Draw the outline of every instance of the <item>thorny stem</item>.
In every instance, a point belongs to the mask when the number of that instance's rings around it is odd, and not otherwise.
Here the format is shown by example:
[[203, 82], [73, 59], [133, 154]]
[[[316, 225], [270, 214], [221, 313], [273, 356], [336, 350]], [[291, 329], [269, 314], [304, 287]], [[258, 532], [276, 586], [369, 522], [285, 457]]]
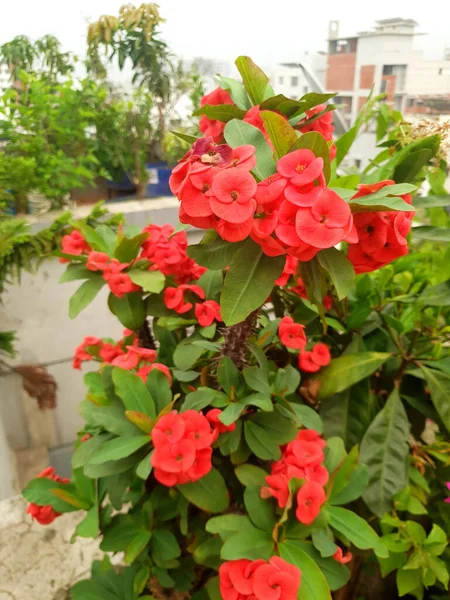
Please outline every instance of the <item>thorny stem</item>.
[[221, 349], [221, 356], [226, 356], [230, 358], [238, 369], [241, 370], [247, 365], [246, 356], [246, 352], [248, 348], [248, 340], [255, 326], [258, 312], [258, 310], [255, 310], [243, 321], [234, 325], [226, 327], [223, 331], [224, 342]]
[[147, 318], [137, 332], [140, 347], [143, 348], [156, 350], [156, 346], [149, 323], [148, 323]]

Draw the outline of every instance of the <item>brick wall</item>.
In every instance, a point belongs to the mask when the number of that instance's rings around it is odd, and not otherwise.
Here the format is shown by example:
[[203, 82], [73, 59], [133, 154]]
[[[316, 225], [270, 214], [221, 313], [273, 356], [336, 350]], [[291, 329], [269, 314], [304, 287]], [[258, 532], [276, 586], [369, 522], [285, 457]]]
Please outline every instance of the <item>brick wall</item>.
[[356, 57], [355, 53], [342, 54], [334, 54], [328, 55], [327, 63], [326, 82], [326, 88], [330, 91], [335, 91], [354, 90], [354, 81]]
[[362, 65], [360, 69], [360, 76], [359, 89], [368, 89], [372, 87], [374, 80], [375, 69], [375, 65]]

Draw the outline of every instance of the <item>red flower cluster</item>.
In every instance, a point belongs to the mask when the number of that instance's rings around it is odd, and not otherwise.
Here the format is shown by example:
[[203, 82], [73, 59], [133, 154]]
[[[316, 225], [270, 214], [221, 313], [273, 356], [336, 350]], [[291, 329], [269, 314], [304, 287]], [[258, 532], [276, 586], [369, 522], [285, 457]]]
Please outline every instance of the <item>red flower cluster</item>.
[[105, 342], [100, 338], [91, 336], [85, 337], [83, 341], [75, 350], [72, 366], [75, 369], [81, 369], [82, 362], [97, 359], [107, 363], [112, 363], [116, 358], [125, 354], [124, 345], [131, 344], [137, 347], [138, 339], [136, 333], [126, 328], [123, 333], [124, 338], [115, 344], [109, 342]]
[[118, 259], [109, 257], [106, 253], [102, 252], [92, 251], [88, 256], [88, 260], [86, 265], [87, 269], [95, 272], [100, 271], [103, 273], [103, 278], [108, 284], [111, 291], [117, 298], [122, 298], [125, 294], [141, 290], [141, 288], [132, 282], [128, 274], [122, 272], [130, 266], [130, 263], [121, 263]]
[[245, 559], [236, 560], [223, 563], [219, 569], [220, 591], [223, 600], [296, 600], [301, 580], [301, 573], [299, 569], [278, 556], [272, 556], [268, 562], [261, 559], [253, 561]]
[[186, 292], [190, 292], [196, 295], [202, 299], [205, 299], [205, 292], [200, 286], [196, 285], [183, 284], [176, 287], [169, 287], [164, 290], [163, 299], [167, 308], [173, 310], [179, 314], [183, 314], [190, 311], [193, 307], [193, 303], [186, 300], [184, 296]]
[[[406, 237], [409, 233], [414, 212], [394, 211], [384, 211], [382, 212], [367, 212], [354, 215], [354, 222], [358, 233], [359, 243], [350, 243], [347, 256], [358, 274], [373, 271], [408, 253]], [[385, 180], [372, 185], [358, 185], [358, 191], [352, 198], [358, 198], [376, 192], [384, 187], [396, 183], [391, 180]], [[408, 204], [412, 203], [411, 195], [407, 194], [400, 197]]]
[[294, 349], [299, 349], [302, 351], [306, 345], [307, 341], [304, 329], [304, 325], [302, 325], [293, 321], [292, 317], [286, 316], [281, 319], [279, 326], [278, 333], [281, 341], [286, 347]]
[[[30, 502], [26, 512], [31, 515], [32, 519], [37, 521], [40, 525], [47, 525], [53, 522], [61, 513], [56, 512], [51, 505], [40, 506]], [[63, 478], [57, 475], [53, 467], [47, 467], [36, 477], [50, 479], [56, 482], [67, 484], [71, 481], [67, 478]]]
[[[325, 103], [314, 107], [306, 112], [306, 117], [304, 120], [300, 121], [296, 128], [303, 133], [314, 131], [320, 133], [324, 138], [328, 142], [332, 140], [332, 135], [334, 130], [333, 121], [333, 113], [330, 111], [318, 117], [316, 116], [328, 108]], [[333, 143], [330, 149], [330, 157], [332, 161], [336, 154], [336, 145]], [[308, 123], [305, 122], [310, 120], [314, 119]]]
[[[221, 121], [209, 119], [206, 115], [202, 115], [199, 122], [199, 130], [206, 136], [211, 136], [216, 144], [223, 141], [223, 132], [226, 124]], [[227, 91], [219, 87], [203, 97], [200, 102], [200, 106], [210, 105], [235, 104]]]
[[196, 481], [208, 473], [211, 469], [212, 444], [218, 435], [212, 427], [207, 417], [200, 412], [193, 410], [189, 410], [179, 414], [173, 411], [159, 419], [152, 431], [152, 438], [155, 448], [151, 460], [156, 480], [167, 487]]
[[285, 447], [282, 458], [278, 461], [272, 464], [271, 474], [266, 477], [267, 486], [261, 489], [261, 498], [276, 497], [278, 504], [281, 508], [286, 507], [289, 497], [289, 480], [294, 478], [306, 481], [297, 492], [297, 500], [296, 517], [303, 524], [310, 525], [317, 517], [326, 499], [324, 488], [329, 478], [328, 472], [322, 464], [324, 457], [323, 449], [326, 443], [315, 430], [307, 429], [300, 431], [295, 439]]
[[222, 320], [220, 309], [220, 305], [216, 302], [212, 300], [208, 300], [204, 302], [196, 304], [195, 309], [195, 315], [199, 323], [203, 327], [207, 327], [213, 324], [214, 321], [221, 322]]
[[142, 246], [142, 251], [139, 258], [145, 258], [152, 263], [150, 270], [157, 270], [168, 276], [173, 276], [177, 284], [184, 284], [197, 279], [207, 270], [186, 255], [188, 243], [185, 231], [174, 233], [174, 227], [168, 224], [162, 226], [154, 225], [149, 225], [144, 228], [142, 232], [148, 232], [149, 236]]
[[298, 358], [298, 365], [300, 370], [311, 373], [319, 371], [320, 368], [328, 365], [331, 361], [331, 357], [329, 349], [327, 345], [323, 343], [316, 343], [311, 351], [301, 351]]
[[[70, 234], [63, 236], [61, 244], [62, 250], [65, 253], [78, 256], [82, 254], [90, 251], [90, 247], [81, 233], [75, 230]], [[65, 263], [69, 262], [69, 259], [60, 257], [59, 260], [61, 263]]]
[[216, 439], [219, 434], [234, 431], [236, 428], [236, 423], [233, 423], [227, 426], [221, 422], [219, 418], [222, 411], [216, 408], [208, 411], [206, 417], [215, 431], [216, 433]]

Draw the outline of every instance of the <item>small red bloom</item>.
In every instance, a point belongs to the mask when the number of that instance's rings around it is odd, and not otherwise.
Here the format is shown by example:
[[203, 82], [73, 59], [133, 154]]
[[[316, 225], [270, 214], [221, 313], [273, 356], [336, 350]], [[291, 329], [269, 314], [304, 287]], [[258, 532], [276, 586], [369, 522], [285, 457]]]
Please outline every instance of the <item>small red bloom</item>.
[[156, 448], [152, 456], [152, 465], [156, 468], [158, 468], [170, 473], [179, 473], [184, 472], [194, 464], [196, 450], [193, 441], [183, 438], [179, 441], [174, 443], [164, 445]]
[[253, 225], [253, 214], [247, 220], [241, 223], [231, 223], [224, 219], [219, 219], [213, 223], [213, 227], [221, 237], [223, 239], [230, 242], [237, 242], [246, 239], [251, 233]]
[[152, 431], [152, 438], [154, 445], [159, 447], [169, 443], [177, 443], [184, 437], [186, 426], [185, 420], [175, 411], [171, 411], [170, 413], [161, 417], [157, 422]]
[[111, 276], [108, 281], [108, 284], [111, 291], [116, 297], [121, 298], [128, 293], [139, 291], [141, 288], [137, 285], [132, 282], [128, 274], [124, 273], [120, 273]]
[[172, 379], [169, 368], [166, 365], [156, 362], [149, 365], [144, 365], [146, 366], [140, 368], [137, 372], [137, 374], [145, 383], [149, 373], [155, 369], [160, 371], [166, 376], [168, 380], [170, 385], [172, 385]]
[[119, 274], [128, 267], [128, 263], [121, 263], [116, 258], [112, 258], [103, 271], [103, 277], [107, 282], [113, 276]]
[[211, 446], [214, 440], [214, 432], [208, 419], [200, 412], [193, 410], [187, 410], [180, 415], [185, 424], [185, 429], [184, 438], [191, 440], [194, 444], [197, 451]]
[[299, 354], [298, 359], [298, 366], [301, 371], [312, 373], [319, 371], [320, 367], [314, 360], [312, 351], [304, 351]]
[[106, 267], [110, 259], [110, 258], [107, 254], [102, 252], [93, 251], [89, 253], [86, 268], [92, 271], [103, 271]]
[[[26, 512], [31, 515], [32, 519], [35, 520], [42, 525], [47, 525], [53, 522], [61, 513], [55, 511], [51, 505], [40, 506], [30, 502]], [[56, 482], [67, 484], [71, 481], [67, 478], [63, 478], [57, 475], [53, 467], [47, 467], [36, 477], [50, 479]]]
[[284, 508], [287, 504], [289, 496], [289, 479], [285, 473], [277, 473], [276, 474], [268, 475], [265, 479], [267, 486], [263, 486], [261, 489], [261, 498], [267, 498], [272, 497], [276, 498], [280, 508]]
[[[217, 143], [223, 140], [223, 131], [225, 127], [225, 123], [215, 120], [210, 119], [203, 114], [199, 123], [199, 129], [207, 136], [212, 136]], [[209, 105], [234, 104], [233, 100], [227, 91], [219, 87], [214, 90], [202, 98], [200, 102], [201, 106]]]
[[231, 223], [241, 224], [252, 216], [255, 209], [256, 204], [253, 199], [257, 186], [255, 179], [246, 170], [235, 168], [221, 171], [214, 179], [212, 185], [211, 207], [215, 215]]
[[112, 363], [113, 365], [124, 369], [129, 370], [136, 368], [139, 362], [139, 355], [134, 352], [127, 352], [126, 354], [120, 355], [113, 359]]
[[172, 287], [166, 288], [163, 296], [166, 307], [174, 310], [179, 314], [183, 314], [189, 311], [193, 306], [192, 302], [187, 302], [184, 297], [184, 294], [189, 291], [195, 294], [203, 300], [205, 297], [205, 292], [200, 286], [183, 284], [177, 287], [179, 288]]
[[320, 512], [321, 506], [326, 502], [326, 495], [322, 485], [312, 481], [304, 484], [297, 493], [297, 503], [296, 516], [299, 521], [305, 525], [309, 525], [316, 519]]
[[256, 150], [253, 145], [241, 145], [243, 146], [238, 146], [232, 149], [232, 156], [231, 163], [225, 168], [237, 167], [242, 168], [248, 171], [252, 170], [256, 163], [256, 158], [255, 154]]
[[281, 342], [288, 348], [303, 349], [307, 342], [304, 330], [304, 326], [298, 323], [295, 323], [291, 317], [287, 316], [282, 318], [280, 322], [278, 331]]
[[336, 551], [333, 557], [334, 560], [342, 564], [346, 564], [350, 562], [351, 561], [353, 557], [351, 552], [349, 550], [344, 556], [342, 548], [338, 546]]
[[152, 349], [143, 348], [136, 346], [127, 346], [127, 350], [131, 353], [137, 354], [140, 360], [147, 362], [153, 362], [156, 360], [157, 354], [156, 350]]
[[216, 302], [212, 300], [207, 300], [206, 302], [195, 304], [195, 314], [197, 319], [199, 323], [202, 327], [206, 327], [211, 326], [215, 319], [220, 322], [221, 320], [220, 309], [220, 305]]
[[[65, 235], [62, 239], [61, 246], [63, 252], [68, 254], [75, 255], [80, 255], [85, 252], [89, 251], [89, 246], [86, 241], [82, 234], [76, 230], [73, 230], [70, 235]], [[65, 261], [67, 259], [62, 259]]]
[[254, 197], [258, 205], [264, 205], [272, 203], [281, 198], [287, 183], [286, 179], [277, 173], [257, 183], [257, 189]]
[[104, 343], [99, 352], [100, 358], [105, 362], [110, 363], [117, 357], [124, 354], [124, 351], [119, 347], [110, 343]]
[[321, 366], [325, 366], [329, 364], [331, 360], [331, 357], [328, 346], [322, 343], [318, 343], [313, 346], [312, 353], [313, 357], [312, 358], [315, 363]]
[[283, 156], [277, 163], [277, 170], [279, 174], [288, 179], [294, 186], [301, 187], [310, 184], [319, 178], [323, 169], [323, 159], [316, 156], [311, 150], [305, 149], [300, 149]]
[[[333, 115], [332, 111], [329, 111], [308, 124], [302, 124], [302, 120], [298, 123], [297, 127], [303, 134], [311, 131], [315, 131], [321, 134], [327, 142], [332, 139], [332, 134], [334, 130], [333, 121]], [[328, 108], [324, 104], [320, 104], [307, 111], [306, 112], [306, 120], [311, 119]]]
[[278, 556], [274, 556], [269, 559], [268, 564], [259, 565], [255, 570], [253, 577], [252, 587], [253, 593], [257, 600], [296, 600], [301, 580], [301, 573], [299, 569]]

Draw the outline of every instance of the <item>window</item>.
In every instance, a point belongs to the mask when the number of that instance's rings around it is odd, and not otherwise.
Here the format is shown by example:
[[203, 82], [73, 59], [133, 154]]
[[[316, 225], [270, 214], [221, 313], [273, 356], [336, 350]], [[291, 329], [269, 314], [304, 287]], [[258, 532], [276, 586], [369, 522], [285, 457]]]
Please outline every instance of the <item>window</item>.
[[283, 85], [284, 81], [284, 77], [283, 76], [279, 76], [278, 80], [278, 84], [281, 85]]
[[382, 74], [385, 75], [392, 75], [393, 73], [393, 65], [384, 65], [383, 68]]
[[306, 86], [305, 85], [303, 89], [303, 93], [305, 96], [308, 92], [308, 87]]
[[414, 98], [408, 98], [407, 101], [407, 107], [410, 108], [414, 106]]
[[294, 77], [291, 77], [291, 87], [297, 87], [298, 85], [298, 79], [300, 79], [296, 76], [292, 76]]

